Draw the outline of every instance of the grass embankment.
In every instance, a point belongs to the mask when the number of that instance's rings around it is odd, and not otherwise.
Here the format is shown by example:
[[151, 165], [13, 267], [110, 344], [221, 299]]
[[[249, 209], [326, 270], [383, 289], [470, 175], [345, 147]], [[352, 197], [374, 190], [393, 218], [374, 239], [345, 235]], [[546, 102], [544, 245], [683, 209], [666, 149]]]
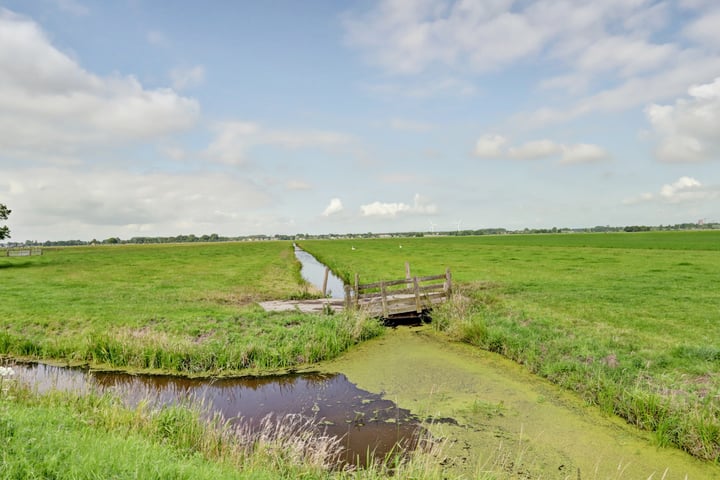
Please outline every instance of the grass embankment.
[[290, 242], [265, 242], [188, 245], [162, 245], [79, 247], [44, 250], [44, 256], [0, 259], [2, 298], [0, 305], [0, 355], [37, 359], [48, 359], [133, 370], [149, 370], [186, 374], [213, 375], [287, 368], [335, 357], [357, 342], [380, 333], [381, 329], [375, 322], [343, 315], [316, 316], [298, 313], [268, 313], [253, 305], [257, 301], [308, 296], [309, 288], [303, 280]]
[[404, 261], [410, 261], [414, 275], [438, 274], [450, 266], [460, 297], [435, 315], [434, 324], [453, 338], [502, 354], [523, 364], [531, 371], [575, 392], [588, 402], [656, 434], [657, 444], [677, 446], [700, 458], [720, 462], [720, 325], [718, 318], [720, 299], [716, 273], [720, 270], [720, 232], [666, 232], [631, 234], [591, 234], [473, 237], [443, 237], [349, 241], [306, 241], [301, 245], [348, 280], [358, 271], [362, 281], [404, 277]]

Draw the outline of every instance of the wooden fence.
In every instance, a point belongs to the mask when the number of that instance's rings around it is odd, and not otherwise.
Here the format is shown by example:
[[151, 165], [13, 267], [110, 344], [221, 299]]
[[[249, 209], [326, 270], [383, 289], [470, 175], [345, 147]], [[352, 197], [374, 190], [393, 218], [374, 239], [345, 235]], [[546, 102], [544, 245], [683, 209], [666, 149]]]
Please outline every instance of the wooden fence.
[[31, 256], [42, 255], [42, 248], [36, 247], [30, 248], [10, 248], [5, 250], [5, 255], [3, 256], [10, 257], [18, 257]]
[[362, 309], [370, 315], [385, 318], [413, 314], [420, 314], [447, 300], [451, 292], [452, 286], [452, 279], [449, 267], [444, 274], [419, 277], [410, 277], [409, 272], [409, 266], [406, 265], [406, 278], [365, 284], [360, 284], [358, 274], [355, 275], [354, 288], [348, 285], [345, 286], [345, 304], [347, 309]]

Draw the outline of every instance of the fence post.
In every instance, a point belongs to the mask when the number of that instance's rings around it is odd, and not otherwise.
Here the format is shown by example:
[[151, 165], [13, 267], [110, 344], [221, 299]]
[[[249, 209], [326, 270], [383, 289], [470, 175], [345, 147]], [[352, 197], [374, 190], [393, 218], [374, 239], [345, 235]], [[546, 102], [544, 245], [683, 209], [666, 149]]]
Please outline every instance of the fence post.
[[329, 274], [329, 267], [325, 266], [324, 278], [322, 288], [322, 293], [323, 297], [326, 297], [327, 287], [328, 278]]
[[383, 315], [386, 319], [388, 317], [388, 313], [387, 298], [385, 283], [386, 282], [382, 281], [380, 283], [381, 294], [382, 304]]
[[355, 275], [355, 285], [354, 283], [355, 289], [355, 307], [358, 308], [359, 306], [359, 299], [360, 295], [359, 288], [359, 275], [357, 272]]
[[410, 283], [411, 279], [410, 266], [409, 262], [405, 262], [406, 277], [405, 277], [408, 282], [406, 286], [406, 288], [412, 288], [412, 284]]
[[445, 273], [446, 278], [445, 283], [445, 290], [448, 297], [451, 293], [452, 289], [452, 282], [451, 271], [449, 267], [446, 270], [446, 275]]
[[413, 282], [414, 280], [414, 292], [416, 304], [416, 313], [420, 314], [421, 312], [422, 314], [422, 308], [420, 298], [420, 291], [419, 287], [418, 278], [414, 276]]

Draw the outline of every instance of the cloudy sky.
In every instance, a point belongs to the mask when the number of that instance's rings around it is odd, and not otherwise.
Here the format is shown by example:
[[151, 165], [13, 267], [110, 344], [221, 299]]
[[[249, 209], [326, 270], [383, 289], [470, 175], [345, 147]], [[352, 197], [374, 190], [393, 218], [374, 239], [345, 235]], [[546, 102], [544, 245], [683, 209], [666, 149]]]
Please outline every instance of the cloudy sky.
[[216, 1], [96, 0], [0, 0], [0, 201], [13, 210], [7, 223], [15, 241], [217, 233], [221, 235], [420, 231], [504, 227], [510, 229], [720, 221], [720, 3], [715, 0], [385, 0], [350, 2], [331, 0]]

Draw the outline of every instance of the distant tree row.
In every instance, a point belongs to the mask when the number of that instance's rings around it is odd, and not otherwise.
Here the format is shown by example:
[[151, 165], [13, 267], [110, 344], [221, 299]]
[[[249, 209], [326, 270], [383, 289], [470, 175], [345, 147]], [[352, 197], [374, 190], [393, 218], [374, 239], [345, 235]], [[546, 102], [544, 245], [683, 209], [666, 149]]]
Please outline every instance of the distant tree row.
[[[222, 236], [215, 234], [197, 236], [193, 234], [186, 235], [155, 237], [135, 237], [125, 240], [118, 237], [112, 237], [102, 240], [94, 239], [90, 241], [78, 240], [44, 241], [46, 242], [28, 241], [21, 243], [11, 243], [10, 246], [64, 246], [132, 244], [147, 244], [248, 241], [323, 239], [386, 238], [398, 238], [436, 236], [469, 236], [492, 235], [535, 234], [626, 232], [636, 232], [682, 230], [715, 230], [720, 229], [720, 223], [714, 222], [701, 222], [670, 225], [650, 226], [639, 225], [625, 226], [598, 226], [587, 228], [551, 228], [535, 229], [509, 230], [502, 228], [470, 229], [450, 231], [428, 232], [419, 232], [415, 231], [388, 233], [324, 234], [317, 235], [302, 233], [291, 235], [255, 235], [232, 237]], [[11, 212], [4, 205], [0, 204], [0, 219], [5, 220]], [[9, 228], [3, 225], [0, 229], [0, 239], [9, 238]]]

